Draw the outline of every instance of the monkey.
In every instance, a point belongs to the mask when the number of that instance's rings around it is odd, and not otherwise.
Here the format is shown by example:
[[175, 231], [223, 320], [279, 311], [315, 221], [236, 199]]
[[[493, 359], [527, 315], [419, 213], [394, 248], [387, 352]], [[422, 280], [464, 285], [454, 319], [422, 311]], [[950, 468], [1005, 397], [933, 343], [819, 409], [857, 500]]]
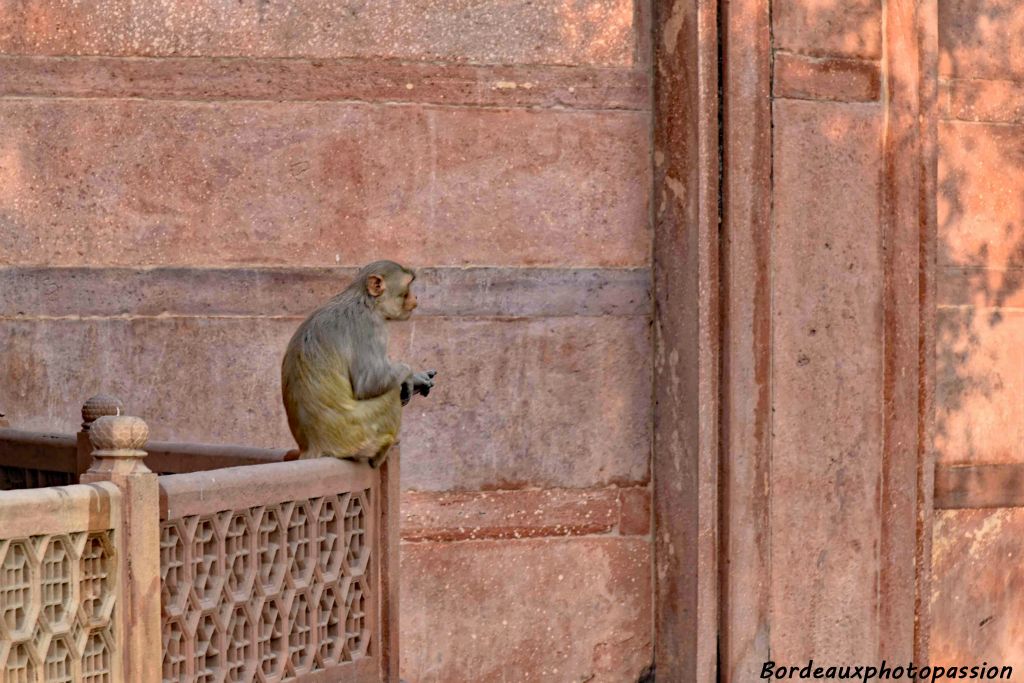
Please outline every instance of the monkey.
[[392, 363], [387, 356], [387, 334], [385, 320], [408, 320], [418, 303], [410, 288], [416, 273], [394, 262], [385, 260], [372, 263], [361, 269], [349, 286], [314, 312], [299, 326], [287, 346], [281, 367], [282, 395], [290, 429], [299, 447], [298, 458], [333, 457], [366, 461], [375, 468], [383, 462], [399, 433], [402, 409], [416, 393], [426, 397], [434, 385], [435, 370], [415, 373], [405, 363]]

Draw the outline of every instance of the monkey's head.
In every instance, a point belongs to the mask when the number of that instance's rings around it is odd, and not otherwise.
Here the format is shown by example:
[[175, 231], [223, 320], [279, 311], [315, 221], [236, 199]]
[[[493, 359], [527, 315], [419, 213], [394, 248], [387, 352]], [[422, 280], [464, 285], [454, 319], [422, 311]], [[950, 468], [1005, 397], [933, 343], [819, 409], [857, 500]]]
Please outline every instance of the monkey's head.
[[364, 268], [357, 278], [357, 285], [363, 287], [374, 310], [380, 313], [386, 320], [407, 320], [417, 306], [417, 300], [410, 287], [416, 276], [413, 271], [391, 261], [378, 261]]

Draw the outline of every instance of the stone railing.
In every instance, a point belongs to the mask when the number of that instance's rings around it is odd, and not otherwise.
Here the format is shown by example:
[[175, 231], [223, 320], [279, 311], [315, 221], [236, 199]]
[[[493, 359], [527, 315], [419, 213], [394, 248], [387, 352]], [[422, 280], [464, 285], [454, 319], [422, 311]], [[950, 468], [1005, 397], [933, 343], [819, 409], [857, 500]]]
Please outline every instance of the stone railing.
[[[380, 471], [364, 464], [330, 459], [282, 462], [286, 451], [171, 443], [147, 444], [148, 429], [142, 419], [122, 415], [119, 401], [91, 398], [83, 410], [84, 426], [78, 437], [29, 433], [0, 427], [0, 466], [9, 478], [0, 498], [0, 680], [26, 682], [155, 683], [159, 681], [397, 681], [397, 588], [398, 454], [393, 452]], [[62, 478], [83, 484], [58, 487], [26, 488]], [[160, 471], [181, 473], [159, 476], [148, 467], [151, 461]]]
[[86, 681], [111, 682], [119, 670], [115, 662], [121, 640], [117, 627], [123, 624], [119, 583], [123, 568], [118, 551], [120, 521], [123, 514], [120, 490], [110, 482], [0, 493], [0, 680], [25, 683]]
[[251, 680], [258, 669], [261, 681], [299, 681], [305, 673], [323, 672], [323, 680], [372, 680], [379, 640], [377, 610], [376, 507], [380, 498], [374, 471], [364, 465], [319, 459], [161, 477], [162, 515], [160, 545], [163, 601], [164, 680], [208, 680], [220, 668], [227, 669], [229, 680]]

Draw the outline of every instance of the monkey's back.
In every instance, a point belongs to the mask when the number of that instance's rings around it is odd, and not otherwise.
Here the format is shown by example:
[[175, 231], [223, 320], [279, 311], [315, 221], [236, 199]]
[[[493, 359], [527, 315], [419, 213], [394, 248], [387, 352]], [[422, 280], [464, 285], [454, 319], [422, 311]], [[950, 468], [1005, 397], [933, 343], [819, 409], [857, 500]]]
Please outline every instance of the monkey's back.
[[282, 394], [290, 429], [304, 458], [325, 455], [337, 457], [374, 457], [384, 453], [395, 441], [400, 430], [402, 407], [400, 397], [400, 388], [396, 387], [379, 396], [363, 400], [356, 400], [351, 382], [348, 361], [342, 349], [332, 344], [329, 338], [312, 340], [307, 333], [312, 316], [297, 331], [290, 341], [282, 363]]

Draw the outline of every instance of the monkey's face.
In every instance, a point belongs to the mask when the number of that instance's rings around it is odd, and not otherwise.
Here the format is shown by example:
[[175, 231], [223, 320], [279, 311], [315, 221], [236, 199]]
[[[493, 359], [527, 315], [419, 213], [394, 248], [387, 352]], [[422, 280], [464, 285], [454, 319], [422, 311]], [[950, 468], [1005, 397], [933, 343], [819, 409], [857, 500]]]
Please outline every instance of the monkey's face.
[[407, 320], [418, 305], [417, 299], [411, 288], [415, 276], [409, 273], [401, 273], [389, 278], [378, 278], [377, 282], [371, 280], [368, 287], [368, 291], [375, 299], [376, 303], [375, 307], [386, 320]]

